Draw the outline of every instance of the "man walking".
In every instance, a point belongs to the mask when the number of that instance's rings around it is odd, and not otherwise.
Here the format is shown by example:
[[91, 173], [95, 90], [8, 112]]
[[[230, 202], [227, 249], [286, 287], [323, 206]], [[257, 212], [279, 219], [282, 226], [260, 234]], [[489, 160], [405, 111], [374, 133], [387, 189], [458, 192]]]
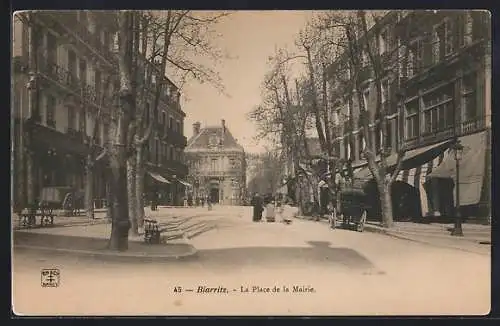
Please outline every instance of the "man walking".
[[253, 206], [253, 221], [256, 222], [260, 221], [262, 219], [263, 205], [263, 201], [259, 194], [257, 193], [256, 192], [251, 201], [251, 205]]

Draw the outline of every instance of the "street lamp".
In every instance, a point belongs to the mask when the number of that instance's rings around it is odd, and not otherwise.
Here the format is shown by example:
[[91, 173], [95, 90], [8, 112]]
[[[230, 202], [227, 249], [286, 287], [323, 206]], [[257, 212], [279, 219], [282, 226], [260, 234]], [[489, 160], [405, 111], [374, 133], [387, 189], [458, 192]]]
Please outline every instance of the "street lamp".
[[463, 145], [461, 144], [459, 139], [456, 139], [454, 143], [451, 148], [453, 152], [456, 163], [456, 179], [455, 183], [456, 191], [456, 198], [455, 203], [456, 201], [455, 214], [455, 225], [453, 230], [451, 234], [453, 236], [463, 236], [462, 224], [460, 212], [460, 184], [459, 180], [460, 176], [459, 163], [462, 158], [463, 150]]

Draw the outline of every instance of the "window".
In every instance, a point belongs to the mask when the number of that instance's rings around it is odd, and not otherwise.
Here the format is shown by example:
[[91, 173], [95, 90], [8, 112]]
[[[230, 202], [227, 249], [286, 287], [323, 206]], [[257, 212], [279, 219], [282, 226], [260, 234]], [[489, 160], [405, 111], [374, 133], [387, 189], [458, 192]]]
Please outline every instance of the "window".
[[419, 114], [418, 116], [419, 110], [418, 99], [412, 101], [408, 103], [406, 103], [406, 124], [405, 128], [406, 134], [406, 139], [413, 139], [417, 137], [418, 137], [419, 125]]
[[424, 66], [424, 43], [423, 39], [418, 39], [414, 41], [413, 41], [411, 47], [412, 45], [412, 49], [410, 50], [412, 54], [412, 63], [411, 61], [413, 73], [418, 73]]
[[451, 20], [450, 19], [446, 19], [444, 23], [445, 35], [445, 55], [448, 55], [454, 52], [454, 41], [453, 37], [454, 37], [453, 25]]
[[169, 119], [169, 129], [173, 129], [174, 128], [174, 124], [173, 119], [171, 116]]
[[388, 31], [389, 30], [385, 29], [380, 33], [379, 38], [379, 44], [380, 54], [383, 54], [389, 50], [388, 47]]
[[75, 130], [76, 128], [76, 115], [74, 106], [70, 105], [67, 106], [68, 122], [68, 130]]
[[83, 110], [79, 112], [79, 131], [81, 132], [85, 132], [85, 114], [84, 110]]
[[149, 123], [150, 117], [150, 107], [149, 103], [146, 103], [145, 106], [145, 117], [146, 125], [150, 124]]
[[362, 153], [364, 152], [366, 145], [366, 144], [363, 133], [361, 132], [359, 132], [358, 137], [358, 153], [360, 158], [362, 157]]
[[385, 147], [387, 148], [391, 148], [392, 146], [392, 141], [393, 137], [392, 132], [392, 124], [394, 120], [388, 120], [387, 123], [386, 135], [385, 140]]
[[80, 81], [84, 84], [86, 84], [87, 80], [87, 65], [85, 60], [81, 59], [80, 60], [79, 66], [80, 74]]
[[362, 50], [361, 57], [361, 63], [362, 67], [366, 67], [368, 66], [370, 62], [369, 61], [369, 56], [366, 50]]
[[77, 60], [75, 52], [71, 50], [68, 50], [68, 70], [72, 78], [76, 78], [77, 74]]
[[373, 150], [377, 153], [380, 149], [382, 145], [382, 137], [383, 135], [381, 125], [379, 122], [378, 124], [376, 124], [374, 131], [374, 146]]
[[351, 111], [352, 105], [352, 98], [350, 95], [346, 100], [346, 115], [348, 119], [351, 117], [352, 109]]
[[47, 96], [46, 111], [46, 122], [47, 126], [54, 128], [56, 127], [55, 115], [56, 105], [56, 100], [54, 96], [50, 95]]
[[103, 126], [103, 144], [105, 145], [109, 143], [109, 123], [104, 123]]
[[101, 145], [101, 125], [98, 119], [95, 123], [95, 129], [94, 133], [95, 137], [95, 144], [100, 145]]
[[159, 154], [161, 153], [159, 153], [161, 149], [159, 140], [157, 138], [155, 141], [155, 163], [158, 164], [159, 162]]
[[440, 53], [440, 38], [437, 30], [435, 28], [432, 35], [432, 53], [433, 63], [435, 64], [439, 62], [441, 58]]
[[47, 62], [49, 66], [58, 64], [57, 63], [57, 40], [55, 36], [51, 33], [49, 31], [47, 34]]
[[100, 97], [102, 85], [102, 78], [101, 73], [100, 71], [96, 69], [95, 71], [94, 78], [94, 83], [97, 99], [97, 101], [101, 102], [100, 101]]
[[476, 90], [477, 86], [476, 73], [473, 73], [468, 75], [463, 78], [462, 87], [463, 104], [464, 120], [468, 121], [477, 119], [478, 114], [477, 110], [476, 101]]
[[389, 102], [389, 81], [390, 80], [386, 79], [381, 82], [382, 93], [381, 91], [381, 100], [382, 104]]
[[230, 163], [230, 167], [233, 168], [235, 167], [236, 163], [236, 162], [234, 158], [230, 158], [229, 163]]
[[346, 135], [343, 140], [343, 147], [344, 151], [343, 156], [344, 159], [348, 159], [349, 157], [349, 136]]
[[181, 133], [181, 129], [180, 122], [178, 121], [176, 121], [176, 131], [179, 133]]
[[212, 159], [211, 162], [211, 170], [212, 172], [216, 172], [217, 170], [217, 159]]
[[166, 124], [167, 120], [166, 116], [166, 112], [164, 111], [162, 111], [162, 116], [161, 121], [162, 129], [165, 129], [167, 127]]
[[434, 92], [423, 97], [424, 113], [424, 133], [427, 134], [444, 130], [454, 124], [452, 97], [453, 99], [453, 90], [452, 86], [446, 86], [448, 87], [441, 88]]

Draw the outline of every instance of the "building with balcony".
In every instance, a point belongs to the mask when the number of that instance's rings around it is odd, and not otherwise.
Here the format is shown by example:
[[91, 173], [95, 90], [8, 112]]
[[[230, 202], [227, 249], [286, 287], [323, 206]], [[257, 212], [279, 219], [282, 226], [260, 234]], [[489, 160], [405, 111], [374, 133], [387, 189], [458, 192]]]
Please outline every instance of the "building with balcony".
[[177, 87], [168, 79], [164, 78], [164, 91], [160, 97], [160, 102], [158, 108], [153, 108], [155, 87], [155, 83], [153, 83], [149, 99], [146, 103], [145, 125], [149, 125], [155, 118], [154, 128], [152, 133], [148, 140], [148, 144], [146, 152], [146, 165], [147, 177], [145, 181], [145, 191], [149, 198], [156, 196], [159, 205], [178, 206], [182, 205], [185, 193], [191, 186], [186, 180], [188, 172], [184, 157], [184, 149], [187, 144], [187, 138], [183, 135], [185, 114], [182, 110], [179, 103], [180, 99], [180, 94]]
[[[490, 214], [491, 139], [491, 26], [489, 14], [485, 11], [441, 11], [391, 11], [370, 29], [367, 36], [377, 52], [376, 56], [382, 60], [384, 70], [381, 79], [381, 98], [384, 116], [377, 112], [377, 100], [373, 69], [368, 65], [363, 67], [361, 75], [365, 88], [362, 98], [371, 118], [370, 133], [374, 150], [377, 154], [391, 152], [387, 159], [390, 173], [395, 168], [396, 153], [403, 144], [407, 150], [403, 162], [402, 169], [393, 185], [393, 204], [396, 217], [452, 216], [454, 204], [455, 161], [449, 147], [458, 138], [464, 147], [464, 155], [460, 163], [460, 203], [463, 216], [474, 217]], [[343, 59], [332, 63], [329, 84], [332, 90], [333, 113], [340, 131], [335, 142], [335, 149], [338, 156], [352, 161], [356, 179], [364, 181], [367, 191], [377, 192], [374, 182], [363, 155], [366, 144], [359, 122], [360, 116], [356, 93], [351, 94], [342, 89], [345, 80], [350, 80], [349, 71], [337, 69], [347, 62]], [[382, 131], [380, 123], [384, 118], [388, 123], [387, 133]], [[373, 216], [378, 214], [380, 205], [375, 199]]]
[[[39, 200], [45, 189], [62, 187], [80, 191], [84, 188], [85, 159], [88, 154], [97, 155], [107, 144], [117, 85], [116, 29], [114, 12], [96, 11], [34, 11], [15, 14], [13, 21], [13, 71], [12, 118], [13, 202], [16, 207], [21, 207]], [[180, 179], [187, 174], [187, 168], [182, 163], [182, 149], [186, 141], [182, 134], [183, 113], [179, 104], [179, 91], [166, 77], [157, 75], [157, 80], [166, 84], [157, 111], [158, 117], [164, 117], [170, 124], [159, 124], [146, 151], [149, 159], [148, 168], [154, 173], [168, 173]], [[105, 159], [96, 163], [93, 174], [94, 195], [97, 203], [106, 197], [107, 164]], [[96, 138], [92, 145], [89, 139], [95, 127]], [[147, 119], [153, 118], [153, 109], [148, 106]], [[162, 137], [166, 133], [172, 136], [164, 142]], [[167, 146], [169, 150], [162, 151]]]
[[189, 179], [193, 186], [193, 196], [196, 198], [209, 198], [212, 203], [217, 203], [225, 205], [240, 205], [245, 197], [246, 175], [246, 165], [245, 152], [242, 146], [238, 144], [225, 124], [225, 120], [221, 120], [220, 126], [207, 126], [202, 128], [199, 122], [193, 124], [193, 136], [189, 139], [188, 144], [185, 150], [186, 161], [189, 167]]

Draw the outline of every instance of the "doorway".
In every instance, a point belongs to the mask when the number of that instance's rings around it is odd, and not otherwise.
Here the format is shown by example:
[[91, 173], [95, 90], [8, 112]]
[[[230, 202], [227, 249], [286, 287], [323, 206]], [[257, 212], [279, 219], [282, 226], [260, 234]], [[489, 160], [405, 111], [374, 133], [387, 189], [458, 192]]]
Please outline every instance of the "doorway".
[[212, 204], [220, 203], [219, 202], [219, 189], [217, 188], [211, 188], [210, 191], [210, 200]]

